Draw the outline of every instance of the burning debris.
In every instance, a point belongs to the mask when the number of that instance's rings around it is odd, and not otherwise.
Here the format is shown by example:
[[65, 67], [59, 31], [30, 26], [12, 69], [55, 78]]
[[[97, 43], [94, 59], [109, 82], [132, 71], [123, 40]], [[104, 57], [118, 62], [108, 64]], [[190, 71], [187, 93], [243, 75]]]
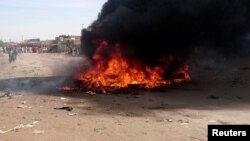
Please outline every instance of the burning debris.
[[130, 92], [136, 89], [151, 89], [159, 87], [164, 87], [191, 80], [189, 73], [189, 67], [186, 62], [190, 53], [197, 49], [203, 49], [200, 47], [208, 46], [215, 50], [224, 54], [234, 53], [240, 51], [247, 41], [247, 37], [249, 33], [249, 13], [250, 2], [246, 0], [208, 0], [204, 1], [196, 0], [189, 1], [177, 0], [108, 0], [104, 5], [96, 21], [87, 29], [82, 29], [82, 47], [90, 62], [88, 66], [77, 72], [74, 75], [75, 84], [73, 86], [65, 85], [62, 89], [67, 91], [78, 90], [89, 91], [95, 93], [103, 93]]
[[167, 65], [171, 64], [172, 56], [165, 57], [165, 61], [164, 65], [160, 66], [151, 67], [143, 65], [139, 61], [135, 60], [131, 60], [122, 56], [120, 43], [119, 45], [118, 43], [113, 47], [113, 51], [108, 55], [108, 59], [103, 56], [102, 51], [108, 48], [108, 43], [104, 39], [100, 44], [92, 58], [93, 60], [91, 67], [81, 72], [79, 72], [75, 75], [75, 79], [85, 82], [87, 88], [120, 88], [133, 87], [148, 88], [152, 88], [163, 85], [169, 85], [172, 83], [179, 83], [182, 81], [191, 79], [188, 73], [188, 66], [184, 66], [179, 68], [172, 76], [176, 78], [172, 80], [164, 80], [164, 71], [166, 71], [169, 66]]
[[[186, 65], [181, 66], [173, 73], [171, 75], [170, 79], [164, 79], [165, 73], [168, 69], [173, 60], [173, 56], [170, 55], [162, 57], [158, 62], [162, 62], [162, 65], [151, 67], [143, 64], [138, 60], [132, 60], [123, 56], [121, 51], [121, 47], [119, 43], [117, 43], [113, 46], [109, 46], [108, 41], [102, 40], [99, 46], [93, 56], [92, 61], [89, 68], [88, 68], [75, 74], [74, 79], [81, 83], [77, 87], [65, 86], [61, 89], [68, 91], [73, 90], [83, 90], [89, 92], [92, 96], [95, 92], [102, 93], [114, 93], [120, 91], [131, 93], [134, 89], [149, 89], [162, 86], [168, 86], [172, 84], [177, 84], [186, 81], [191, 80], [189, 73], [189, 67]], [[111, 51], [106, 57], [101, 53], [106, 49], [111, 47], [113, 51]]]

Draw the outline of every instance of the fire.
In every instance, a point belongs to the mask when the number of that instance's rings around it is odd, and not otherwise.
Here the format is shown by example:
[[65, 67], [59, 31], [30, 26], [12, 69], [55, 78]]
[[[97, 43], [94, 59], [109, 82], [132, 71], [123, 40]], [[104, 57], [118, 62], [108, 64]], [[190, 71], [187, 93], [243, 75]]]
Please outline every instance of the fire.
[[[123, 56], [122, 55], [121, 48], [120, 44], [116, 43], [113, 47], [112, 52], [108, 56], [104, 56], [102, 52], [108, 47], [108, 41], [106, 40], [101, 41], [99, 46], [96, 50], [92, 58], [93, 62], [91, 67], [86, 70], [79, 72], [75, 75], [75, 79], [85, 82], [87, 88], [125, 88], [130, 86], [128, 85], [139, 85], [145, 88], [152, 88], [163, 85], [169, 85], [174, 82], [175, 83], [179, 83], [185, 80], [189, 80], [191, 79], [188, 72], [189, 68], [186, 64], [178, 70], [175, 74], [183, 74], [182, 78], [178, 78], [173, 80], [164, 80], [164, 74], [165, 68], [159, 66], [153, 67], [145, 66], [138, 61], [132, 60]], [[166, 65], [171, 63], [174, 57], [170, 56], [164, 57], [164, 60]]]
[[58, 88], [61, 90], [66, 91], [71, 91], [75, 89], [75, 88], [72, 87], [68, 85], [64, 85], [62, 88]]

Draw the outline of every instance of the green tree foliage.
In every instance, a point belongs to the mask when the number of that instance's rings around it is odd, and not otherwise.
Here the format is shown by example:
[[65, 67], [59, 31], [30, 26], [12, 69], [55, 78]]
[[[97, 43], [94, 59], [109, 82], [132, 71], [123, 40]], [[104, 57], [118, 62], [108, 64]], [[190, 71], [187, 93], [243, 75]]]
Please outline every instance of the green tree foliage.
[[1, 39], [0, 41], [0, 47], [3, 47], [4, 45], [4, 43]]

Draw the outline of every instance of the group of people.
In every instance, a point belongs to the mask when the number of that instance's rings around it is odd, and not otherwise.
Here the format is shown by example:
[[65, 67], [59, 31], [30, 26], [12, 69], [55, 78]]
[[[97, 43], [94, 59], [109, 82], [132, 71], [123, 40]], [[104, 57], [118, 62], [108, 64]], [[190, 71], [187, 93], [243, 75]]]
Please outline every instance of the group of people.
[[74, 56], [79, 56], [80, 53], [77, 47], [74, 47], [70, 49], [71, 55]]
[[[44, 53], [43, 48], [35, 47], [0, 47], [0, 53], [2, 52], [8, 54], [9, 58], [9, 62], [11, 63], [16, 61], [17, 57], [18, 54], [25, 53]], [[74, 57], [80, 55], [80, 52], [78, 48], [76, 47], [72, 47], [67, 53]]]
[[[11, 48], [17, 51], [17, 53], [33, 53], [33, 51], [32, 47], [13, 47], [15, 48]], [[8, 53], [8, 50], [12, 49], [10, 48], [12, 47], [3, 47], [3, 51], [4, 53]]]
[[9, 62], [11, 63], [16, 61], [17, 57], [18, 54], [23, 53], [34, 53], [34, 51], [32, 47], [1, 47], [1, 52], [8, 54], [9, 58]]
[[7, 54], [8, 52], [9, 59], [9, 63], [15, 62], [17, 57], [18, 53], [16, 48], [7, 48], [6, 51]]

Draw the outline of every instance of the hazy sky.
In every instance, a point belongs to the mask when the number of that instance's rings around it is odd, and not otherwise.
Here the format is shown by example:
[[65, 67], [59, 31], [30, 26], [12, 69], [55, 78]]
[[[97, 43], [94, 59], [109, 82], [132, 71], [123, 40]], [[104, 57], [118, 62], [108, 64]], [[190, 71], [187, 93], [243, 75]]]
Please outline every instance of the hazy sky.
[[0, 0], [0, 40], [9, 41], [21, 41], [23, 37], [23, 39], [39, 38], [43, 40], [46, 39], [54, 39], [54, 37], [62, 34], [73, 35], [80, 35], [82, 26], [86, 27], [96, 19], [99, 12], [100, 12], [102, 5], [108, 0]]

